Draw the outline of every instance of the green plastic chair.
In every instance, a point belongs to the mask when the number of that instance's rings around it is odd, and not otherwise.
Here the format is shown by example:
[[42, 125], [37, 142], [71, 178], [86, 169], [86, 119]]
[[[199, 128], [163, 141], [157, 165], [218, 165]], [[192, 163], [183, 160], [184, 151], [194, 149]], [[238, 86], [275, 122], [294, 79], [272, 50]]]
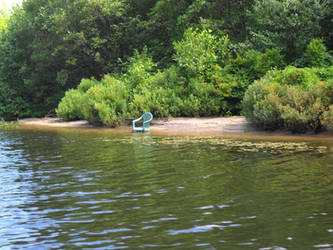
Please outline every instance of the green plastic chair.
[[[132, 131], [137, 132], [141, 132], [150, 131], [150, 122], [153, 118], [153, 116], [150, 112], [146, 112], [139, 118], [132, 121]], [[135, 123], [141, 120], [143, 120], [143, 124], [142, 127], [137, 127], [136, 128]]]

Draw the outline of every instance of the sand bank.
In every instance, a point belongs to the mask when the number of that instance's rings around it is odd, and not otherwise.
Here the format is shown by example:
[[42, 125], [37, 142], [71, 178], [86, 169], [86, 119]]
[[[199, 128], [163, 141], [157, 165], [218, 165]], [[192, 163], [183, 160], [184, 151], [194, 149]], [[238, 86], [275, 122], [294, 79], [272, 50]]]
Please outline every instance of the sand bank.
[[[156, 120], [154, 119], [151, 123], [151, 131], [208, 131], [222, 132], [237, 133], [243, 133], [253, 131], [257, 131], [244, 117], [238, 116], [240, 117], [226, 117], [204, 118], [176, 118], [160, 120]], [[83, 120], [77, 121], [64, 121], [58, 118], [29, 118], [20, 120], [19, 123], [22, 126], [43, 126], [65, 128], [85, 128], [94, 127], [87, 122]]]
[[[168, 119], [154, 119], [151, 124], [150, 135], [185, 136], [216, 136], [231, 137], [255, 139], [278, 140], [304, 140], [327, 141], [333, 142], [333, 132], [328, 132], [317, 134], [310, 133], [308, 134], [295, 135], [285, 131], [265, 131], [258, 129], [241, 116], [236, 116], [234, 117], [195, 118], [181, 118], [183, 117]], [[75, 128], [90, 132], [106, 133], [127, 134], [131, 133], [131, 126], [123, 126], [116, 128], [109, 128], [93, 126], [86, 121], [82, 120], [78, 121], [72, 121], [68, 122], [58, 118], [30, 118], [28, 119], [23, 119], [19, 121], [19, 127], [27, 129], [45, 129], [49, 130], [60, 129], [70, 129]]]

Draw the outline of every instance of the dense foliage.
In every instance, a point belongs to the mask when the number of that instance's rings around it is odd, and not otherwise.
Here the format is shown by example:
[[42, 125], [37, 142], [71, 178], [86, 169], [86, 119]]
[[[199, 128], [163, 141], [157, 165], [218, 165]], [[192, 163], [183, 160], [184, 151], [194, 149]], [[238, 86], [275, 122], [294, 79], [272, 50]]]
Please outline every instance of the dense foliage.
[[322, 36], [323, 32], [322, 22], [326, 16], [332, 14], [332, 1], [312, 0], [294, 0], [290, 1], [284, 0], [266, 0], [264, 1], [256, 1], [253, 6], [253, 10], [250, 15], [252, 16], [254, 25], [250, 25], [250, 39], [256, 48], [264, 47], [265, 48], [279, 48], [289, 63], [301, 56], [305, 48], [313, 38], [317, 38]]
[[[239, 112], [241, 108], [240, 104], [245, 91], [252, 81], [262, 76], [272, 67], [280, 67], [284, 65], [283, 58], [277, 50], [268, 50], [264, 53], [251, 50], [246, 52], [243, 56], [239, 55], [234, 59], [231, 54], [229, 37], [225, 36], [219, 38], [213, 35], [210, 30], [194, 30], [190, 28], [185, 31], [183, 39], [174, 43], [175, 53], [173, 57], [177, 64], [163, 70], [156, 69], [156, 65], [147, 54], [147, 48], [141, 53], [136, 52], [134, 56], [130, 58], [126, 71], [121, 74], [106, 75], [101, 81], [83, 79], [77, 89], [70, 89], [61, 101], [57, 110], [57, 115], [67, 120], [81, 118], [87, 119], [92, 123], [98, 123], [110, 126], [115, 126], [122, 122], [126, 117], [136, 117], [144, 112], [151, 111], [155, 117], [182, 116], [208, 116], [231, 115]], [[117, 105], [118, 100], [114, 96], [121, 99], [122, 105]], [[122, 92], [117, 92], [114, 87], [122, 88]], [[115, 114], [106, 118], [105, 114]]]
[[297, 68], [290, 66], [283, 70], [276, 70], [268, 72], [264, 77], [257, 81], [248, 88], [243, 101], [243, 112], [247, 119], [266, 129], [287, 129], [294, 132], [319, 131], [325, 129], [332, 129], [333, 121], [333, 66], [325, 68]]
[[[240, 114], [244, 94], [249, 86], [272, 69], [281, 70], [288, 65], [299, 67], [326, 67], [332, 64], [333, 34], [333, 3], [329, 0], [249, 0], [242, 1], [224, 0], [24, 0], [22, 6], [13, 9], [10, 16], [0, 15], [0, 118], [11, 119], [18, 117], [39, 116], [53, 113], [61, 100], [56, 113], [66, 119], [86, 118], [93, 123], [101, 123], [113, 127], [129, 117], [134, 117], [149, 109], [156, 117], [175, 116], [207, 116]], [[324, 113], [323, 124], [331, 119], [330, 113]]]

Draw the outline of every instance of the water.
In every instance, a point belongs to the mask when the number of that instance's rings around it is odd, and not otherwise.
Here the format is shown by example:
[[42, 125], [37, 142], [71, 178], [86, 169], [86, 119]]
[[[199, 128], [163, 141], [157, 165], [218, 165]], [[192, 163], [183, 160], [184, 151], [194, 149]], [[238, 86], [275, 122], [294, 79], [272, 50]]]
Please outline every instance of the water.
[[0, 247], [4, 249], [119, 249], [123, 248], [138, 249], [142, 248], [203, 249], [333, 249], [333, 142], [279, 142], [257, 141], [211, 137], [168, 137], [144, 135], [93, 133], [73, 130], [69, 131], [49, 131], [0, 131]]

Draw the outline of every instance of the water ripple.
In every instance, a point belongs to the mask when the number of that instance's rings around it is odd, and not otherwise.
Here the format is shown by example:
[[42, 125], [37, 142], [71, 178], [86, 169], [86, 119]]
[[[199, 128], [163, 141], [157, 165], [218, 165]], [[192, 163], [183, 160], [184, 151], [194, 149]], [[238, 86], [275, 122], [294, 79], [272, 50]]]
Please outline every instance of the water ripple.
[[299, 249], [318, 248], [331, 248], [333, 205], [331, 199], [333, 176], [331, 145], [317, 145], [299, 142], [256, 142], [210, 137], [184, 137], [120, 136], [74, 132], [33, 132], [18, 131], [5, 134], [0, 132], [0, 247], [11, 249], [55, 249], [73, 249], [78, 248], [111, 249], [127, 248], [134, 249], [151, 247], [192, 249], [200, 248], [232, 249], [254, 246], [258, 249], [281, 249], [285, 245]]
[[[222, 229], [226, 227], [227, 226], [219, 225], [204, 225], [202, 226], [195, 226], [191, 228], [178, 230], [170, 230], [169, 233], [170, 235], [174, 235], [190, 233], [194, 233], [205, 232], [210, 231], [214, 229]], [[235, 226], [240, 226], [242, 225], [236, 224], [232, 224]]]

